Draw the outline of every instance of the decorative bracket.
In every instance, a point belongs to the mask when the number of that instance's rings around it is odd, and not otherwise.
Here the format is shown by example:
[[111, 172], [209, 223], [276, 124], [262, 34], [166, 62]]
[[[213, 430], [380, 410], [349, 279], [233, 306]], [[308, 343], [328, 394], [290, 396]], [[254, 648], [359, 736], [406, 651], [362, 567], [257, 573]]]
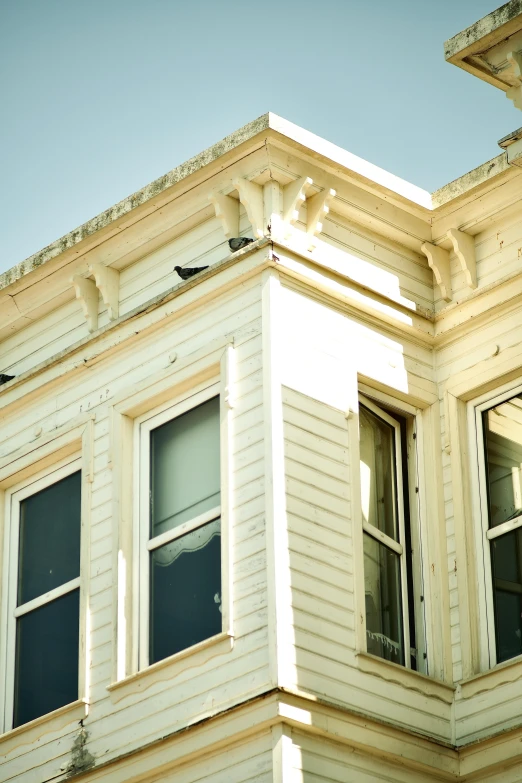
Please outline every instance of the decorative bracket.
[[450, 267], [449, 254], [446, 250], [431, 243], [424, 243], [421, 247], [421, 251], [427, 256], [428, 263], [434, 274], [435, 279], [440, 288], [443, 299], [448, 302], [452, 301], [451, 284]]
[[263, 189], [260, 185], [243, 178], [234, 181], [233, 185], [238, 191], [240, 200], [245, 208], [247, 215], [252, 227], [253, 234], [256, 239], [264, 236], [264, 214]]
[[299, 210], [306, 198], [306, 192], [313, 183], [313, 180], [309, 177], [301, 177], [285, 186], [283, 192], [283, 221], [287, 222], [291, 224], [295, 223], [298, 218]]
[[99, 299], [98, 290], [94, 281], [90, 279], [75, 275], [72, 279], [72, 283], [74, 287], [76, 298], [80, 301], [84, 315], [86, 319], [89, 332], [93, 332], [97, 330], [98, 326], [98, 307]]
[[208, 198], [214, 207], [216, 216], [221, 222], [224, 233], [227, 239], [233, 238], [239, 236], [239, 203], [236, 199], [229, 196], [218, 193], [211, 193]]
[[467, 285], [474, 289], [477, 287], [475, 244], [474, 238], [468, 234], [455, 228], [448, 230], [447, 235], [453, 245], [454, 251], [460, 263]]
[[507, 97], [511, 100], [516, 108], [522, 110], [522, 52], [518, 51], [512, 51], [506, 54], [507, 61], [513, 66], [513, 76], [516, 82], [514, 86], [510, 87], [506, 92]]
[[94, 276], [96, 285], [108, 310], [109, 321], [117, 320], [119, 313], [119, 272], [102, 264], [91, 264], [89, 267], [90, 274]]
[[312, 236], [321, 233], [323, 226], [322, 221], [329, 211], [329, 203], [336, 195], [336, 190], [329, 188], [318, 193], [306, 200], [307, 208], [307, 233]]

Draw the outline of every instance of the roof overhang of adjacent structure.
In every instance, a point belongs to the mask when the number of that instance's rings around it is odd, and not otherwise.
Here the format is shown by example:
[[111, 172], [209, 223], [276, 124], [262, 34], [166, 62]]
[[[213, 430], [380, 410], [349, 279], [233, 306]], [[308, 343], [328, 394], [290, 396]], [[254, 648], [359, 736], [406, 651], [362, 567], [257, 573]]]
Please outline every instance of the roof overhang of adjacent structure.
[[504, 91], [514, 103], [516, 107], [522, 109], [522, 0], [511, 0], [444, 43], [446, 60]]

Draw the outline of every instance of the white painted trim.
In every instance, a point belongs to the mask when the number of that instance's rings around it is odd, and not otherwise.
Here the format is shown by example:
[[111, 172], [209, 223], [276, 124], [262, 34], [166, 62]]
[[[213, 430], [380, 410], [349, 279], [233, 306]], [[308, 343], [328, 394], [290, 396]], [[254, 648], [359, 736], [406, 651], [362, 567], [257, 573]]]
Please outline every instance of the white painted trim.
[[[214, 383], [195, 393], [180, 399], [168, 408], [162, 407], [161, 412], [151, 411], [135, 420], [135, 426], [139, 433], [139, 451], [140, 459], [136, 484], [139, 494], [138, 506], [139, 543], [138, 558], [139, 566], [139, 615], [138, 619], [139, 631], [138, 668], [143, 669], [149, 667], [149, 617], [150, 613], [149, 596], [150, 572], [150, 558], [148, 553], [157, 547], [156, 539], [164, 539], [171, 540], [176, 537], [176, 529], [168, 532], [170, 536], [163, 534], [151, 540], [149, 532], [150, 524], [149, 516], [150, 472], [150, 432], [154, 429], [220, 394], [220, 409], [224, 404], [223, 395], [225, 378], [221, 383]], [[189, 521], [183, 525], [192, 530], [207, 523], [206, 515], [200, 515], [199, 517]], [[221, 466], [221, 475], [224, 471], [224, 466]], [[225, 525], [221, 519], [221, 528]]]
[[[114, 659], [112, 671], [113, 684], [127, 680], [148, 666], [148, 582], [149, 552], [154, 548], [196, 528], [217, 517], [221, 517], [222, 632], [229, 638], [232, 634], [232, 607], [231, 540], [230, 531], [232, 506], [231, 497], [231, 424], [235, 379], [234, 349], [230, 339], [218, 338], [192, 354], [180, 359], [165, 372], [160, 373], [156, 381], [139, 384], [118, 397], [111, 409], [112, 433], [111, 451], [115, 457], [113, 548], [114, 582], [113, 643]], [[149, 434], [151, 430], [193, 408], [214, 396], [220, 396], [221, 505], [150, 542], [148, 532], [148, 488]]]
[[[90, 485], [89, 476], [92, 430], [92, 420], [87, 423], [82, 434], [82, 458], [74, 457], [63, 458], [51, 467], [26, 476], [27, 469], [22, 469], [19, 474], [24, 477], [19, 484], [14, 484], [4, 492], [3, 504], [5, 517], [4, 534], [4, 561], [2, 587], [0, 658], [0, 676], [5, 686], [0, 691], [0, 732], [12, 730], [14, 698], [14, 674], [16, 647], [16, 622], [19, 617], [75, 589], [80, 589], [80, 604], [78, 680], [79, 701], [85, 693], [87, 686], [85, 674], [86, 664], [87, 631], [85, 622], [87, 597], [86, 580], [88, 557], [88, 549], [83, 539], [87, 522], [86, 517], [85, 494], [90, 498]], [[17, 608], [19, 517], [20, 503], [28, 497], [78, 471], [82, 470], [81, 495], [81, 533], [80, 576]], [[61, 439], [57, 439], [58, 454], [61, 453]], [[48, 449], [46, 444], [42, 452], [47, 456]], [[72, 430], [73, 438], [77, 431]]]
[[493, 587], [490, 541], [514, 530], [522, 527], [522, 515], [492, 528], [489, 527], [489, 513], [487, 497], [487, 484], [484, 435], [481, 415], [486, 411], [507, 400], [522, 393], [522, 387], [519, 379], [517, 383], [511, 382], [504, 384], [496, 390], [485, 393], [468, 403], [468, 424], [471, 472], [470, 479], [472, 491], [472, 512], [476, 527], [480, 534], [476, 536], [476, 560], [483, 563], [483, 579], [478, 580], [479, 616], [479, 627], [485, 631], [479, 635], [479, 653], [480, 671], [483, 672], [497, 665]]
[[[394, 491], [398, 514], [397, 527], [398, 542], [394, 540], [378, 529], [362, 520], [362, 511], [360, 517], [362, 531], [387, 546], [400, 556], [401, 601], [402, 607], [404, 652], [405, 668], [411, 668], [409, 616], [408, 579], [407, 560], [405, 556], [405, 516], [403, 494], [402, 455], [402, 440], [400, 426], [397, 421], [383, 410], [371, 399], [359, 391], [359, 402], [392, 427], [395, 433], [395, 468], [396, 484]], [[416, 421], [418, 410], [391, 397], [383, 392], [378, 392], [379, 401], [397, 410], [398, 414]], [[416, 525], [419, 548], [415, 559], [421, 559], [420, 541], [421, 508], [417, 507], [412, 515], [412, 508], [415, 496], [411, 491], [411, 466], [408, 485], [410, 508], [410, 526]], [[425, 633], [426, 617], [423, 618], [422, 629], [418, 612], [414, 614], [416, 633], [419, 638], [423, 638]], [[423, 657], [424, 648], [417, 643], [417, 662], [420, 669], [425, 670], [426, 663]], [[359, 469], [359, 446], [352, 458], [356, 461], [356, 468]], [[366, 607], [358, 600], [358, 612], [362, 614]], [[366, 651], [366, 638], [363, 645], [358, 651], [362, 652]], [[413, 573], [414, 587], [420, 588], [418, 578], [416, 585]], [[359, 560], [363, 562], [363, 550], [361, 549]], [[371, 387], [364, 386], [368, 391], [372, 393]], [[415, 572], [416, 562], [411, 564]], [[422, 564], [417, 568], [422, 573]], [[356, 487], [360, 495], [360, 484]]]
[[507, 533], [511, 532], [516, 529], [522, 526], [522, 515], [520, 515], [515, 518], [507, 521], [493, 528], [491, 528], [486, 532], [486, 536], [488, 540], [492, 540]]
[[264, 416], [265, 504], [266, 526], [268, 626], [268, 639], [270, 674], [270, 681], [273, 686], [283, 685], [292, 680], [295, 661], [291, 658], [294, 648], [292, 602], [290, 575], [290, 559], [286, 507], [285, 460], [282, 399], [280, 338], [282, 313], [281, 286], [279, 272], [272, 270], [265, 270], [262, 277], [262, 317], [263, 321], [262, 338]]

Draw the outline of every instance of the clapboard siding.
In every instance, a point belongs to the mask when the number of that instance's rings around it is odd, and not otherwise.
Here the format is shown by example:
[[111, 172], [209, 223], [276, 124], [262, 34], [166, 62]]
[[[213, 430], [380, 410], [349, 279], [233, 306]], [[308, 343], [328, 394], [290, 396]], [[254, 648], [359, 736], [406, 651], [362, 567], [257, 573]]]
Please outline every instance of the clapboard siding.
[[[180, 279], [174, 271], [174, 265], [187, 266], [203, 266], [215, 263], [228, 256], [229, 252], [220, 223], [214, 218], [203, 223], [138, 261], [120, 272], [119, 311], [121, 316], [179, 283]], [[58, 353], [78, 341], [87, 337], [89, 333], [80, 302], [71, 294], [72, 299], [0, 343], [0, 365], [4, 371], [8, 369], [19, 375]], [[99, 304], [99, 328], [108, 324], [107, 309], [100, 295]]]
[[[520, 272], [522, 255], [522, 225], [520, 219], [520, 213], [512, 213], [490, 224], [486, 229], [475, 236], [476, 261], [477, 265], [477, 281], [479, 287], [490, 285], [504, 278]], [[470, 291], [465, 282], [463, 273], [456, 257], [452, 255], [451, 261], [452, 283], [455, 298], [458, 299]]]
[[203, 783], [207, 781], [211, 783], [273, 783], [273, 773], [272, 740], [270, 732], [265, 732], [258, 737], [249, 739], [244, 742], [234, 744], [210, 755], [203, 755], [194, 762], [185, 764], [162, 775], [162, 783]]
[[406, 701], [399, 685], [382, 682], [358, 670], [355, 658], [352, 525], [350, 498], [350, 461], [347, 422], [344, 413], [285, 386], [282, 390], [285, 446], [286, 497], [293, 627], [285, 637], [289, 659], [294, 662], [292, 686], [343, 703], [352, 708], [407, 726], [414, 724], [419, 731], [446, 739], [450, 736], [448, 705], [411, 693]]
[[291, 742], [286, 749], [285, 770], [288, 781], [298, 780], [307, 783], [356, 783], [436, 783], [440, 778], [414, 770], [408, 770], [403, 766], [393, 764], [383, 758], [379, 759], [334, 742], [310, 736], [293, 729], [291, 733]]
[[[261, 288], [255, 280], [207, 305], [203, 311], [195, 310], [156, 334], [144, 338], [130, 350], [123, 348], [85, 373], [81, 383], [66, 377], [57, 392], [44, 392], [38, 401], [28, 404], [23, 416], [4, 417], [0, 445], [3, 455], [13, 453], [33, 440], [36, 423], [46, 432], [88, 410], [95, 414], [94, 437], [94, 474], [91, 488], [90, 523], [88, 679], [91, 705], [85, 725], [89, 732], [89, 749], [98, 760], [118, 757], [173, 730], [197, 721], [202, 714], [232, 705], [269, 686], [266, 592], [266, 553], [264, 523], [264, 471], [261, 312]], [[168, 366], [168, 354], [174, 349], [182, 356], [202, 350], [219, 335], [235, 337], [234, 407], [232, 411], [232, 491], [231, 532], [234, 644], [229, 653], [199, 656], [197, 664], [181, 666], [174, 679], [160, 677], [157, 685], [114, 702], [107, 689], [112, 677], [113, 624], [112, 590], [114, 575], [112, 502], [114, 490], [111, 468], [113, 448], [108, 408], [115, 396]], [[50, 742], [45, 744], [50, 755], [39, 762], [35, 748], [20, 746], [5, 773], [0, 763], [0, 775], [18, 782], [60, 775], [59, 768], [74, 739], [68, 736], [60, 741], [60, 751]]]
[[364, 231], [333, 211], [325, 220], [321, 237], [346, 253], [368, 262], [375, 268], [386, 271], [403, 297], [419, 304], [427, 310], [433, 310], [433, 288], [432, 273], [424, 257], [416, 254], [412, 251], [370, 231]]
[[[480, 327], [479, 335], [474, 331], [463, 335], [457, 340], [439, 350], [437, 358], [437, 372], [441, 390], [459, 373], [461, 376], [467, 374], [479, 381], [475, 368], [479, 363], [491, 358], [498, 344], [502, 353], [509, 349], [516, 350], [521, 341], [521, 319], [520, 312], [513, 312], [497, 318], [492, 322]], [[461, 520], [454, 520], [453, 489], [451, 466], [451, 456], [441, 449], [441, 456], [443, 471], [443, 485], [447, 547], [448, 581], [450, 597], [450, 621], [452, 649], [453, 680], [458, 683], [463, 677], [462, 652], [460, 641], [460, 620], [458, 582], [458, 567], [455, 536], [455, 525], [461, 524]], [[447, 424], [444, 413], [444, 406], [441, 404], [441, 445], [447, 437]], [[478, 716], [474, 719], [478, 732], [491, 721], [487, 711], [482, 714], [482, 727]], [[497, 696], [490, 695], [490, 705], [494, 705]], [[468, 730], [463, 722], [462, 729], [467, 737]], [[482, 628], [479, 633], [486, 633], [486, 629]], [[482, 571], [479, 566], [478, 572], [479, 578]], [[460, 732], [459, 722], [456, 730]], [[505, 719], [509, 722], [508, 712]]]

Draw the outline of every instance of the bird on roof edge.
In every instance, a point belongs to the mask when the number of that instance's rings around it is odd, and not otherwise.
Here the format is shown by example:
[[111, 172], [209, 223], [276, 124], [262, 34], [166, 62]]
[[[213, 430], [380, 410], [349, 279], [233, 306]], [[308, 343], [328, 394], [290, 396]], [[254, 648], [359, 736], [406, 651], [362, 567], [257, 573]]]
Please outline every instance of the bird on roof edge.
[[176, 271], [182, 280], [187, 280], [202, 271], [208, 269], [208, 265], [203, 267], [193, 268], [183, 268], [179, 266], [175, 266], [173, 271]]
[[237, 238], [232, 238], [228, 240], [229, 247], [232, 252], [236, 252], [241, 249], [256, 241], [252, 238], [246, 237], [235, 237]]
[[7, 375], [9, 374], [0, 373], [0, 385], [2, 385], [15, 378], [15, 376]]

